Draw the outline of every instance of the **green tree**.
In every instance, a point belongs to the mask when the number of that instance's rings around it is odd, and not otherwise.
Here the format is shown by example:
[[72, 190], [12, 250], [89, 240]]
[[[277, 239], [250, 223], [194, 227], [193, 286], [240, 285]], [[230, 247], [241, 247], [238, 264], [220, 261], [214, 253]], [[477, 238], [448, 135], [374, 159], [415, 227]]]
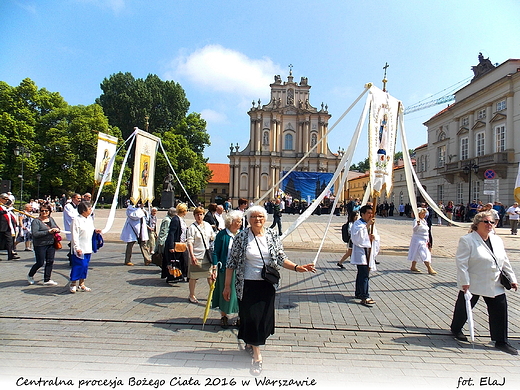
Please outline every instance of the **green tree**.
[[135, 79], [130, 72], [125, 73], [119, 72], [104, 79], [100, 86], [103, 92], [96, 102], [102, 106], [105, 114], [108, 118], [110, 125], [120, 128], [125, 139], [133, 132], [134, 126], [144, 129], [148, 127], [157, 133], [161, 134], [176, 126], [185, 118], [189, 108], [189, 102], [186, 97], [183, 89], [179, 84], [172, 81], [162, 81], [158, 76], [150, 74], [146, 79]]
[[[48, 92], [45, 88], [39, 89], [32, 80], [27, 78], [22, 81], [19, 86], [13, 87], [4, 82], [0, 82], [0, 161], [0, 178], [12, 181], [14, 194], [19, 194], [21, 181], [18, 177], [21, 172], [22, 160], [24, 165], [24, 189], [23, 200], [27, 201], [30, 197], [35, 197], [39, 188], [40, 195], [56, 195], [73, 191], [84, 192], [92, 190], [97, 139], [97, 131], [107, 132], [120, 137], [119, 129], [109, 129], [108, 122], [100, 106], [96, 104], [85, 106], [69, 106], [58, 92]], [[16, 147], [30, 151], [30, 158], [26, 155], [15, 156], [13, 152]]]
[[363, 161], [361, 161], [357, 164], [355, 164], [351, 165], [350, 170], [353, 171], [358, 171], [362, 173], [363, 173], [370, 170], [369, 158], [368, 157]]
[[[136, 126], [142, 129], [147, 129], [162, 140], [163, 146], [174, 169], [190, 197], [194, 198], [206, 186], [211, 174], [206, 165], [206, 160], [203, 154], [205, 149], [210, 143], [209, 135], [206, 130], [206, 123], [197, 112], [188, 114], [189, 103], [181, 86], [173, 81], [162, 81], [157, 75], [148, 75], [146, 79], [136, 79], [129, 73], [120, 72], [104, 79], [101, 85], [103, 93], [96, 101], [101, 105], [111, 125], [116, 126], [122, 130], [123, 137], [127, 138]], [[169, 168], [165, 159], [160, 152], [157, 157], [155, 180], [156, 198], [159, 198], [162, 191], [162, 179], [168, 174]], [[177, 196], [185, 197], [178, 183], [175, 187]]]

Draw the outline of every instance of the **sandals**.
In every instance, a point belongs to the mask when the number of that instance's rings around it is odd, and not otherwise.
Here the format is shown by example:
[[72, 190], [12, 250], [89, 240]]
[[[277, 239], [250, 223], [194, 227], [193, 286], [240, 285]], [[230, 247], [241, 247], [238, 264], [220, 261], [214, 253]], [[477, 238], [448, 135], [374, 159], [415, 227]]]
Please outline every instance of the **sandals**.
[[196, 297], [191, 297], [191, 296], [188, 298], [190, 303], [196, 304], [200, 303], [199, 302]]
[[226, 316], [222, 316], [220, 321], [220, 325], [223, 329], [227, 329], [229, 327], [228, 322], [228, 317]]
[[262, 361], [254, 361], [253, 359], [250, 370], [251, 375], [258, 376], [262, 371]]
[[252, 357], [254, 356], [254, 352], [252, 346], [250, 345], [246, 345], [244, 348], [245, 351]]
[[84, 285], [80, 285], [78, 288], [78, 291], [88, 292], [92, 291], [90, 290], [92, 289]]
[[410, 271], [416, 273], [421, 273], [422, 271], [416, 268], [411, 268]]
[[70, 288], [70, 292], [72, 293], [76, 293], [77, 289], [76, 285], [71, 285]]
[[368, 306], [371, 305], [375, 304], [375, 301], [373, 299], [369, 298], [365, 299], [363, 299], [361, 300], [361, 304]]

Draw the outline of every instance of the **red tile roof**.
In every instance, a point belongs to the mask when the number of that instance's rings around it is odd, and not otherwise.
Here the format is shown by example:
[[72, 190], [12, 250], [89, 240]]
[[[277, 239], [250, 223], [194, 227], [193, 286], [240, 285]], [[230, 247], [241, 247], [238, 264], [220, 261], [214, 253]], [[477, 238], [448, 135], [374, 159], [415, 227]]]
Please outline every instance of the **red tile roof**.
[[229, 164], [209, 163], [207, 163], [208, 168], [212, 171], [213, 175], [210, 181], [208, 182], [213, 183], [229, 183], [230, 173]]

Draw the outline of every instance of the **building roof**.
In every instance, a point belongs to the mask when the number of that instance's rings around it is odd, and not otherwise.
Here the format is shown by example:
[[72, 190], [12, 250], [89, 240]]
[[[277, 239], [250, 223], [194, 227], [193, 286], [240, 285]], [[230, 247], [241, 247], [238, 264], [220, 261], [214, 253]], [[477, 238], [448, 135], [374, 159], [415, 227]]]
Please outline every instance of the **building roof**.
[[210, 183], [229, 183], [230, 174], [229, 165], [230, 164], [216, 163], [207, 163], [208, 168], [212, 171], [212, 177], [209, 182]]

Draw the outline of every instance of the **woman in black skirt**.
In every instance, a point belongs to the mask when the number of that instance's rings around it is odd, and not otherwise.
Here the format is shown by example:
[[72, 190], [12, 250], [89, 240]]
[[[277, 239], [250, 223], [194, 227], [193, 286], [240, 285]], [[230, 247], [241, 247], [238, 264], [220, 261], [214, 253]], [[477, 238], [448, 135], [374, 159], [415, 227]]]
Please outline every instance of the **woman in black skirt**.
[[262, 358], [260, 348], [269, 336], [274, 333], [275, 323], [275, 315], [274, 308], [276, 284], [272, 284], [262, 278], [261, 273], [264, 263], [278, 269], [281, 267], [299, 272], [315, 272], [314, 264], [298, 265], [289, 260], [284, 251], [278, 234], [273, 230], [264, 226], [267, 219], [267, 212], [262, 206], [253, 206], [246, 211], [246, 216], [249, 226], [235, 237], [227, 263], [226, 278], [223, 293], [224, 300], [230, 300], [232, 272], [236, 270], [235, 286], [239, 304], [239, 313], [240, 323], [238, 337], [246, 343], [245, 349], [253, 358], [250, 373], [258, 376], [262, 370]]

